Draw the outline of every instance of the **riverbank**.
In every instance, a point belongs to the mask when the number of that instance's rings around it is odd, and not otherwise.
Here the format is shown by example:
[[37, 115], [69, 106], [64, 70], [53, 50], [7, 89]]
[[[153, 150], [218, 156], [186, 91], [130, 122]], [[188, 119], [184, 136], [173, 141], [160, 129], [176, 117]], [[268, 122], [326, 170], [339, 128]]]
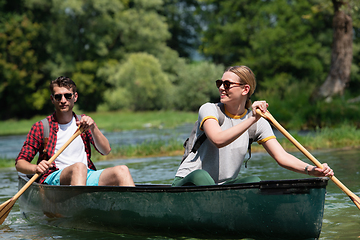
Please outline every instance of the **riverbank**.
[[[116, 111], [112, 112], [99, 112], [83, 113], [92, 117], [101, 130], [109, 132], [117, 132], [129, 130], [152, 128], [172, 128], [187, 123], [194, 123], [197, 119], [197, 113], [193, 112], [167, 111], [146, 111], [142, 112], [120, 111]], [[0, 121], [0, 136], [19, 135], [27, 134], [34, 123], [46, 117], [47, 116], [36, 116], [30, 119]], [[83, 112], [75, 110], [76, 113], [82, 114]]]
[[[325, 128], [311, 133], [299, 135], [295, 133], [290, 132], [295, 139], [309, 151], [328, 149], [344, 149], [359, 148], [360, 144], [360, 131], [355, 126], [344, 125], [335, 129]], [[145, 142], [137, 145], [129, 145], [113, 148], [110, 154], [106, 156], [101, 155], [94, 150], [92, 158], [94, 162], [107, 160], [122, 159], [147, 157], [170, 156], [179, 156], [179, 163], [183, 152], [183, 144], [180, 140], [172, 139], [174, 140], [160, 141], [154, 140]], [[295, 152], [299, 150], [288, 140], [280, 135], [277, 139], [287, 152]], [[0, 158], [0, 168], [9, 167], [14, 167], [14, 159], [8, 159]], [[252, 143], [252, 152], [265, 152], [264, 148], [260, 145], [256, 143]]]
[[[91, 113], [89, 114], [95, 121], [101, 130], [113, 132], [127, 130], [153, 128], [164, 128], [171, 129], [185, 123], [194, 123], [197, 117], [197, 113], [180, 112], [172, 111], [161, 111], [159, 112], [136, 112]], [[325, 149], [358, 148], [360, 145], [360, 130], [353, 126], [344, 124], [336, 128], [326, 128], [300, 135], [295, 132], [290, 131], [293, 137], [297, 139], [304, 147], [310, 151]], [[183, 153], [183, 142], [175, 139], [163, 141], [159, 140], [148, 141], [135, 145], [127, 145], [119, 147], [113, 147], [111, 152], [108, 156], [103, 156], [94, 151], [92, 158], [94, 162], [107, 160], [148, 157], [165, 156], [179, 156], [179, 162]], [[33, 123], [43, 118], [45, 116], [37, 116], [39, 117], [27, 120], [1, 122], [0, 127], [0, 135], [17, 134], [27, 134]], [[293, 152], [298, 151], [294, 145], [285, 138], [279, 135], [278, 140], [283, 147], [289, 152]], [[0, 152], [0, 168], [9, 167], [14, 167], [14, 159], [1, 158]], [[252, 146], [252, 152], [256, 152], [265, 151], [263, 147], [255, 143]]]
[[[334, 129], [325, 128], [317, 131], [299, 135], [299, 134], [290, 132], [291, 135], [303, 146], [309, 151], [332, 149], [352, 149], [360, 147], [360, 131], [355, 126], [343, 125]], [[111, 153], [107, 156], [102, 156], [99, 154], [94, 155], [94, 160], [97, 161], [117, 159], [122, 159], [138, 157], [174, 156], [179, 156], [179, 160], [183, 154], [183, 143], [175, 140], [169, 141], [154, 141], [146, 142], [142, 144], [134, 146], [126, 146], [113, 149]], [[286, 151], [291, 152], [299, 151], [289, 140], [280, 135], [277, 139]], [[252, 143], [252, 152], [265, 152], [265, 149], [260, 145], [256, 143]]]

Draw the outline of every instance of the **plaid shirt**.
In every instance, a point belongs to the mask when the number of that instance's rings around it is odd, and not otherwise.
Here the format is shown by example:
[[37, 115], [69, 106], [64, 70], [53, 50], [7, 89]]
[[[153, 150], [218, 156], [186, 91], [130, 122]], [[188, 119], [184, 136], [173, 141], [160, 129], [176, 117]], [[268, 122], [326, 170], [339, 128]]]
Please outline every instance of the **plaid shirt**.
[[[37, 164], [43, 160], [47, 160], [51, 158], [54, 154], [56, 143], [57, 141], [58, 123], [55, 116], [55, 112], [53, 114], [47, 117], [49, 124], [49, 139], [45, 150], [44, 148], [43, 141], [44, 128], [41, 121], [35, 123], [29, 132], [21, 150], [18, 156], [15, 161], [16, 163], [19, 159], [23, 159], [29, 162], [31, 162], [37, 153], [39, 151], [39, 156]], [[99, 152], [94, 143], [90, 129], [84, 133], [81, 134], [81, 137], [84, 143], [86, 154], [87, 156], [88, 168], [96, 170], [95, 166], [91, 160], [91, 148], [90, 144], [92, 144], [98, 152]], [[39, 183], [43, 183], [48, 175], [57, 170], [59, 170], [56, 166], [55, 161], [52, 163], [53, 167], [46, 172], [37, 180]], [[73, 114], [76, 120], [78, 119], [74, 112]]]

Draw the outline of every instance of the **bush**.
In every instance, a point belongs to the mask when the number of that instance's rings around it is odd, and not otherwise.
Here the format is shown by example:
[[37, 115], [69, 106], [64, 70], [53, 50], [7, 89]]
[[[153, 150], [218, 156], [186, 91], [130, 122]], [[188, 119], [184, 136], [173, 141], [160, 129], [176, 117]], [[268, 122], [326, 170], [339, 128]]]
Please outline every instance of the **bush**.
[[218, 90], [215, 84], [215, 80], [220, 79], [222, 76], [224, 69], [223, 65], [216, 65], [212, 63], [208, 62], [199, 62], [201, 63], [196, 63], [185, 66], [185, 69], [179, 73], [179, 79], [178, 84], [175, 88], [174, 104], [176, 109], [180, 110], [191, 111], [197, 111], [201, 105], [207, 102], [212, 101], [217, 101], [219, 94]]
[[[110, 63], [99, 71], [99, 75], [105, 78], [107, 82], [114, 87], [105, 92], [104, 103], [99, 108], [103, 110], [116, 110], [120, 109], [141, 110], [155, 110], [166, 109], [168, 106], [169, 95], [172, 91], [172, 85], [169, 80], [167, 74], [163, 72], [160, 63], [158, 59], [151, 55], [146, 53], [133, 53], [135, 54], [130, 54], [124, 62], [118, 64]], [[107, 70], [114, 75], [107, 74]]]

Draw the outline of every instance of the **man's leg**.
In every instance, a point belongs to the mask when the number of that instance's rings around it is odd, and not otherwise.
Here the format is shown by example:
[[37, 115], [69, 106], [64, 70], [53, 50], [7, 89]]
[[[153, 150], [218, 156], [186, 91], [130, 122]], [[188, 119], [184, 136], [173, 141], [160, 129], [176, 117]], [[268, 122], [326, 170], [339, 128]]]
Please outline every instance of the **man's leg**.
[[99, 186], [109, 185], [116, 186], [135, 186], [135, 185], [129, 170], [127, 166], [123, 165], [119, 165], [119, 166], [112, 167], [104, 169], [100, 176], [99, 181]]
[[87, 173], [87, 168], [85, 164], [78, 162], [63, 169], [60, 176], [60, 184], [63, 185], [86, 185]]

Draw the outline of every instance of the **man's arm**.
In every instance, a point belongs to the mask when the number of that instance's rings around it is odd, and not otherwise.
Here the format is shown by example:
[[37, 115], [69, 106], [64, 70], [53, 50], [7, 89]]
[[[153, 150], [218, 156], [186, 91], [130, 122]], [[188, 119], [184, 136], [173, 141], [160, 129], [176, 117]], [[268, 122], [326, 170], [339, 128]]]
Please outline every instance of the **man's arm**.
[[91, 131], [94, 141], [96, 147], [102, 154], [107, 155], [110, 153], [111, 149], [108, 139], [107, 139], [95, 124], [95, 126]]
[[95, 146], [103, 155], [107, 155], [110, 153], [111, 149], [110, 145], [108, 140], [99, 129], [92, 118], [88, 116], [83, 116], [78, 124], [83, 125], [87, 131], [87, 129], [90, 129], [95, 145]]
[[36, 154], [41, 148], [43, 136], [42, 137], [41, 130], [42, 125], [39, 121], [32, 126], [29, 132], [21, 150], [16, 160], [16, 165], [15, 163], [16, 170], [22, 173], [27, 174], [33, 174], [37, 173], [42, 174], [51, 167], [54, 165], [50, 164], [45, 160], [42, 161], [38, 164], [32, 164], [31, 162]]
[[52, 164], [45, 160], [42, 160], [38, 165], [34, 164], [31, 163], [23, 159], [18, 159], [16, 163], [16, 170], [22, 173], [27, 174], [36, 174], [34, 173], [42, 174], [47, 171], [51, 166], [52, 168]]

